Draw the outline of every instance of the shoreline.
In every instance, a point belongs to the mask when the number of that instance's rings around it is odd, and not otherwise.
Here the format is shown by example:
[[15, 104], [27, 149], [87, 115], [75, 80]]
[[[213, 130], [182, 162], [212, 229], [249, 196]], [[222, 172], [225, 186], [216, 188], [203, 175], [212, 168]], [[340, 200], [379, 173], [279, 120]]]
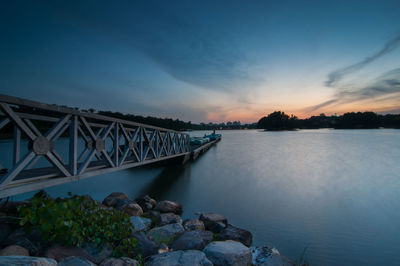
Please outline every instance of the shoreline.
[[[39, 260], [46, 265], [73, 265], [77, 263], [88, 263], [87, 265], [164, 265], [169, 263], [173, 265], [303, 265], [298, 263], [296, 264], [280, 254], [276, 248], [267, 246], [252, 246], [252, 233], [246, 230], [230, 224], [228, 219], [221, 214], [211, 213], [205, 213], [197, 214], [187, 220], [182, 220], [183, 206], [176, 202], [165, 200], [157, 201], [146, 195], [132, 200], [124, 193], [114, 192], [107, 196], [101, 203], [88, 196], [79, 197], [79, 201], [84, 201], [101, 210], [105, 210], [123, 214], [133, 226], [133, 230], [128, 238], [135, 239], [136, 246], [128, 245], [127, 253], [123, 256], [116, 256], [111, 243], [103, 243], [95, 249], [92, 242], [87, 240], [79, 246], [68, 246], [56, 241], [45, 241], [43, 230], [34, 230], [34, 233], [27, 234], [21, 226], [16, 224], [16, 221], [23, 219], [22, 210], [34, 209], [38, 199], [37, 195], [28, 201], [18, 202], [9, 202], [0, 206], [0, 221], [3, 232], [0, 236], [0, 264], [10, 264], [29, 261], [29, 263]], [[45, 192], [41, 192], [39, 199], [46, 203], [53, 200]], [[114, 245], [116, 250], [121, 244]], [[118, 226], [117, 222], [112, 226]]]

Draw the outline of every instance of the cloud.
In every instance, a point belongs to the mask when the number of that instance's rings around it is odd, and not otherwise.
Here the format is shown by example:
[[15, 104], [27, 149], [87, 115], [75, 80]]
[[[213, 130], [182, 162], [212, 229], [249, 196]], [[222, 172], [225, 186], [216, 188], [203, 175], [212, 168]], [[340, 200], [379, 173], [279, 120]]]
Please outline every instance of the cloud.
[[385, 44], [383, 48], [376, 53], [371, 56], [367, 57], [361, 61], [351, 65], [334, 71], [328, 74], [328, 79], [325, 83], [326, 86], [331, 87], [335, 87], [335, 86], [342, 78], [355, 72], [359, 70], [383, 56], [391, 52], [400, 46], [400, 35], [398, 35]]
[[[335, 104], [341, 104], [355, 102], [368, 99], [374, 99], [378, 102], [380, 97], [394, 94], [396, 95], [400, 94], [400, 68], [397, 68], [390, 71], [386, 72], [374, 80], [371, 84], [364, 87], [358, 88], [354, 88], [350, 90], [345, 88], [339, 87], [338, 91], [332, 99], [317, 105], [306, 108], [305, 111], [311, 112]], [[391, 101], [390, 97], [389, 99], [384, 99]]]
[[[49, 10], [68, 23], [74, 24], [80, 27], [85, 26], [88, 30], [88, 34], [102, 36], [112, 40], [122, 45], [127, 45], [149, 58], [173, 78], [205, 89], [229, 92], [239, 90], [244, 86], [251, 87], [262, 82], [263, 78], [255, 76], [247, 69], [254, 64], [247, 58], [245, 50], [241, 49], [234, 39], [225, 28], [212, 27], [211, 22], [205, 23], [203, 16], [199, 16], [198, 10], [192, 7], [192, 2], [184, 2], [179, 5], [169, 5], [159, 8], [159, 3], [131, 2], [127, 0], [122, 8], [117, 9], [106, 2], [96, 3], [94, 7], [91, 2], [82, 2], [63, 4], [57, 3]], [[220, 23], [218, 16], [210, 16], [207, 20], [216, 20], [216, 25]], [[222, 12], [226, 5], [220, 5]], [[199, 8], [205, 9], [201, 4]], [[114, 14], [118, 14], [117, 18]]]

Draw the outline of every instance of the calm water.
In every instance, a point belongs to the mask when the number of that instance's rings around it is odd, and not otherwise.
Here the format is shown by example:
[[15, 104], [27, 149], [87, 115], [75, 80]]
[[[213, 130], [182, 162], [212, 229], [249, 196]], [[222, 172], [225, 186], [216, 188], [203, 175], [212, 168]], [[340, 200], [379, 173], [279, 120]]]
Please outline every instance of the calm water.
[[[148, 193], [157, 199], [168, 199], [180, 202], [184, 205], [184, 217], [192, 217], [195, 212], [208, 211], [218, 212], [226, 216], [232, 224], [248, 229], [254, 234], [254, 245], [273, 245], [293, 260], [298, 259], [304, 248], [308, 247], [307, 256], [312, 265], [400, 265], [400, 130], [305, 130], [294, 132], [222, 131], [224, 139], [195, 162], [184, 167], [179, 166], [133, 169], [104, 175], [48, 189], [49, 193], [56, 196], [65, 196], [68, 191], [78, 194], [89, 194], [100, 201], [112, 191], [122, 191], [133, 197], [143, 193]], [[30, 196], [26, 194], [13, 199]], [[192, 135], [202, 135], [200, 131]]]

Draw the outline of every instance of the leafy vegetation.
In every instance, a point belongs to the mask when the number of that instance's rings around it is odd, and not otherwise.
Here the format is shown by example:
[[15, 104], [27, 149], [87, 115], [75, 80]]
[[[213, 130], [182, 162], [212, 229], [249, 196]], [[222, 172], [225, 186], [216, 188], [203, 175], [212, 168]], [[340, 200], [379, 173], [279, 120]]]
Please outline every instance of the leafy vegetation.
[[98, 203], [85, 196], [73, 196], [63, 199], [59, 198], [55, 199], [48, 197], [44, 192], [38, 192], [31, 200], [32, 205], [29, 207], [23, 206], [19, 207], [18, 212], [21, 218], [20, 225], [23, 226], [28, 233], [34, 229], [39, 229], [44, 240], [53, 243], [60, 243], [67, 246], [77, 246], [81, 247], [85, 244], [94, 244], [100, 247], [107, 243], [113, 248], [115, 256], [127, 256], [133, 248], [136, 248], [137, 244], [136, 239], [131, 237], [134, 228], [126, 214], [114, 209], [107, 209], [100, 207]]

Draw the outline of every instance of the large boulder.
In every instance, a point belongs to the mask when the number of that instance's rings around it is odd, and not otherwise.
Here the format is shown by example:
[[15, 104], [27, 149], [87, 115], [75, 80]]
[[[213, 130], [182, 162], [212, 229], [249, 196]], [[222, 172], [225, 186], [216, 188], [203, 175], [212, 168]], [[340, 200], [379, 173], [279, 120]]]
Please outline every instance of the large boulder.
[[232, 240], [240, 242], [249, 247], [252, 243], [252, 235], [249, 231], [233, 226], [229, 224], [229, 225], [218, 234], [218, 240]]
[[137, 250], [134, 250], [133, 253], [134, 253], [133, 256], [140, 254], [144, 257], [147, 257], [152, 255], [157, 254], [158, 250], [157, 245], [154, 241], [150, 240], [143, 232], [136, 232], [134, 235], [137, 241]]
[[104, 199], [102, 203], [103, 204], [109, 207], [114, 207], [114, 206], [117, 202], [121, 200], [128, 199], [128, 197], [125, 193], [117, 192], [113, 192]]
[[189, 231], [190, 230], [205, 230], [205, 226], [203, 222], [204, 221], [202, 221], [198, 219], [190, 219], [183, 222], [183, 227], [184, 225], [185, 230]]
[[175, 238], [176, 238], [184, 232], [184, 227], [180, 224], [176, 223], [174, 224], [170, 224], [159, 227], [156, 227], [147, 232], [147, 236], [152, 240], [156, 242], [159, 246], [162, 242], [168, 245], [172, 243]]
[[293, 266], [296, 265], [286, 258], [280, 255], [279, 251], [277, 249], [266, 246], [262, 246], [264, 247], [251, 247], [250, 249], [252, 253], [252, 265], [257, 266]]
[[0, 256], [29, 256], [29, 252], [26, 248], [16, 245], [10, 245], [12, 246], [8, 246], [0, 251]]
[[12, 228], [9, 224], [5, 223], [1, 223], [0, 226], [0, 246], [4, 245], [6, 241], [8, 236], [12, 233]]
[[211, 232], [218, 233], [222, 231], [222, 230], [226, 228], [227, 224], [228, 223], [226, 218], [223, 216], [219, 214], [213, 213], [205, 213], [200, 215], [199, 219], [204, 222], [206, 230], [213, 231]]
[[56, 266], [57, 262], [53, 259], [41, 257], [20, 256], [0, 256], [0, 265], [14, 265], [35, 266]]
[[230, 240], [225, 241], [218, 241], [212, 242], [205, 247], [203, 251], [207, 257], [214, 265], [219, 266], [230, 266], [228, 265], [242, 266], [251, 265], [252, 261], [252, 255], [250, 249], [243, 245], [242, 243]]
[[213, 239], [213, 233], [209, 231], [198, 230], [194, 230], [192, 231], [188, 231], [184, 233], [180, 236], [172, 243], [171, 248], [174, 250], [203, 250], [205, 246], [209, 244]]
[[57, 260], [55, 261], [60, 261], [65, 258], [72, 257], [77, 257], [88, 260], [93, 261], [97, 261], [95, 257], [90, 254], [86, 249], [77, 247], [67, 247], [59, 245], [54, 245], [48, 248], [47, 248], [44, 254], [45, 257], [51, 258]]
[[156, 200], [152, 199], [150, 196], [146, 195], [145, 196], [136, 198], [135, 201], [135, 202], [139, 204], [145, 212], [153, 209], [157, 204]]
[[129, 199], [125, 199], [121, 200], [118, 200], [116, 204], [114, 206], [115, 209], [122, 211], [123, 207], [126, 205], [133, 203], [135, 203], [135, 202]]
[[5, 242], [6, 245], [16, 245], [21, 246], [25, 248], [29, 251], [29, 254], [33, 256], [38, 255], [41, 251], [44, 244], [42, 243], [42, 239], [39, 231], [35, 230], [32, 234], [28, 235], [25, 232], [23, 228], [19, 228], [15, 230], [7, 237], [7, 238]]
[[98, 264], [102, 262], [105, 259], [111, 256], [113, 252], [113, 251], [112, 247], [108, 244], [104, 244], [100, 246], [94, 245], [96, 244], [90, 243], [92, 244], [86, 244], [82, 247], [92, 256], [85, 258], [91, 260], [93, 263]]
[[137, 216], [134, 216], [130, 217], [130, 219], [131, 222], [134, 227], [134, 231], [136, 232], [141, 231], [146, 231], [151, 227], [152, 221], [153, 220], [146, 218]]
[[129, 216], [141, 216], [143, 214], [143, 210], [142, 209], [138, 204], [134, 203], [130, 203], [122, 206], [121, 210]]
[[182, 220], [180, 216], [173, 213], [161, 213], [158, 220], [158, 226], [162, 226], [167, 224], [178, 223], [182, 224]]
[[130, 258], [124, 257], [120, 257], [122, 258], [108, 258], [103, 261], [99, 266], [139, 266], [139, 265], [138, 261], [135, 260]]
[[58, 262], [57, 266], [97, 266], [91, 262], [91, 261], [83, 259], [84, 258], [74, 257], [67, 257]]
[[188, 265], [199, 266], [211, 266], [213, 265], [207, 258], [203, 252], [196, 250], [189, 250], [185, 251], [180, 251], [168, 252], [152, 256], [151, 256], [145, 266], [162, 266], [166, 265], [177, 266], [184, 266]]
[[183, 211], [183, 209], [182, 205], [176, 202], [165, 200], [166, 201], [162, 201], [158, 202], [155, 209], [161, 212], [162, 213], [167, 213], [172, 212], [176, 214], [181, 215]]

